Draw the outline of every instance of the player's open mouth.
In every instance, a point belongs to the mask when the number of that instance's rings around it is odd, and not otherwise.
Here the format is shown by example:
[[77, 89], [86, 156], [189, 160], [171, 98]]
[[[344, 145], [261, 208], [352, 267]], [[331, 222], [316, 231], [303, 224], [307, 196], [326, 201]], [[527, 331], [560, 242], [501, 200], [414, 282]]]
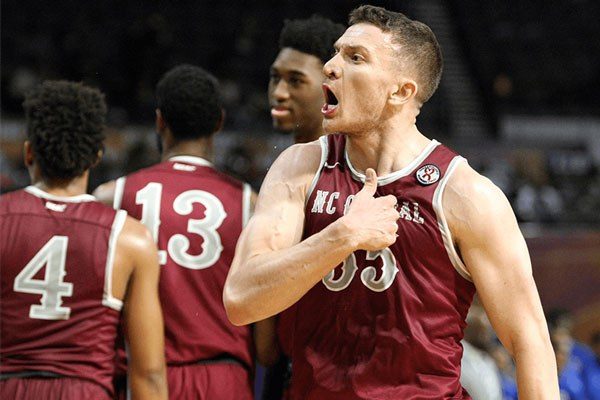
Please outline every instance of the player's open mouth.
[[329, 116], [333, 114], [338, 107], [339, 103], [337, 98], [329, 86], [324, 83], [322, 87], [323, 89], [325, 99], [325, 103], [322, 108], [321, 111], [325, 116]]

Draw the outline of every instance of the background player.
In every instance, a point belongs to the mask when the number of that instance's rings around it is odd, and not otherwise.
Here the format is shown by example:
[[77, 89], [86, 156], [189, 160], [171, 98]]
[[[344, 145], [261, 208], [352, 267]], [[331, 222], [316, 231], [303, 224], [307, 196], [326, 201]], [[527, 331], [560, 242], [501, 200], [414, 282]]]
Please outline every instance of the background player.
[[[331, 56], [334, 42], [343, 34], [345, 27], [319, 15], [314, 15], [307, 19], [286, 20], [279, 37], [279, 52], [271, 67], [268, 94], [274, 128], [282, 132], [294, 134], [295, 143], [306, 143], [316, 140], [323, 134], [321, 109], [323, 102], [323, 65]], [[288, 356], [282, 355], [277, 364], [267, 370], [262, 399], [267, 400], [280, 400], [284, 389], [288, 384], [290, 369]], [[277, 329], [279, 345], [289, 354], [290, 349], [287, 343], [291, 339], [285, 332], [291, 333], [288, 324], [292, 322], [293, 309], [281, 315]], [[272, 342], [262, 343], [257, 337], [257, 345], [269, 349], [273, 348]], [[268, 333], [261, 336], [267, 340], [271, 337]]]
[[113, 390], [112, 382], [115, 339], [122, 306], [128, 328], [131, 357], [130, 379], [133, 399], [167, 399], [164, 353], [163, 324], [157, 289], [159, 272], [157, 250], [147, 229], [137, 221], [98, 202], [86, 193], [90, 168], [101, 158], [106, 107], [103, 96], [98, 90], [67, 81], [47, 81], [28, 96], [24, 103], [28, 125], [24, 153], [33, 186], [0, 197], [1, 326], [0, 337], [0, 394], [3, 399], [111, 399]]
[[[201, 68], [183, 64], [166, 73], [157, 85], [156, 128], [162, 143], [162, 163], [129, 175], [98, 189], [106, 200], [114, 197], [114, 206], [128, 211], [133, 217], [138, 218], [149, 228], [158, 244], [161, 266], [160, 289], [162, 305], [165, 313], [166, 349], [170, 395], [171, 399], [252, 399], [252, 382], [254, 359], [252, 332], [251, 327], [236, 327], [228, 321], [222, 301], [222, 291], [239, 235], [250, 215], [253, 195], [250, 186], [215, 170], [211, 163], [213, 134], [221, 129], [224, 117], [216, 79]], [[269, 349], [262, 347], [257, 354], [259, 361], [269, 363]], [[259, 323], [256, 330], [259, 336], [262, 331]]]
[[520, 399], [558, 398], [556, 367], [525, 244], [506, 198], [491, 182], [476, 173], [454, 152], [421, 134], [414, 125], [421, 106], [432, 96], [439, 82], [442, 64], [440, 48], [431, 30], [423, 24], [378, 7], [362, 6], [350, 13], [350, 27], [336, 43], [336, 55], [324, 66], [326, 99], [323, 109], [325, 131], [344, 133], [325, 137], [316, 142], [291, 147], [274, 163], [263, 184], [255, 214], [242, 236], [223, 294], [230, 319], [237, 325], [263, 319], [296, 303], [291, 393], [294, 399], [470, 398], [459, 383], [462, 329], [476, 287], [499, 338], [516, 360]]
[[274, 128], [286, 133], [294, 133], [295, 143], [306, 143], [315, 140], [323, 134], [321, 108], [323, 101], [322, 83], [324, 78], [323, 71], [323, 65], [331, 56], [333, 43], [343, 34], [345, 27], [319, 15], [314, 15], [307, 19], [285, 20], [279, 39], [279, 52], [271, 67], [268, 94]]

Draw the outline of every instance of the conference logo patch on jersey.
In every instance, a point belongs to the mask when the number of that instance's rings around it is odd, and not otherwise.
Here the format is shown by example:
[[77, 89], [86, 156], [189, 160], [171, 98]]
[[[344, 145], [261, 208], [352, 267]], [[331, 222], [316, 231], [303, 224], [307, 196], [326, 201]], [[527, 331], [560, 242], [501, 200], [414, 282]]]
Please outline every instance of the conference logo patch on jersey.
[[439, 168], [435, 165], [431, 164], [427, 164], [422, 167], [417, 171], [415, 175], [419, 183], [423, 185], [430, 185], [436, 182], [440, 179], [440, 172]]

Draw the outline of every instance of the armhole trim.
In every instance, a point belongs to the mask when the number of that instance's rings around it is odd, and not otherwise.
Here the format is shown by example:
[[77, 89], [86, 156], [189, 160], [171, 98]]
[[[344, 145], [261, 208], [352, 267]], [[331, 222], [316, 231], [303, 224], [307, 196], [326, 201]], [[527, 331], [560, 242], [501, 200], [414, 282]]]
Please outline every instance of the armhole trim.
[[452, 237], [444, 212], [442, 202], [443, 192], [450, 177], [460, 162], [466, 162], [466, 159], [460, 156], [456, 156], [451, 161], [444, 176], [441, 180], [434, 193], [433, 200], [433, 207], [437, 217], [438, 226], [440, 231], [447, 254], [450, 261], [457, 272], [465, 279], [472, 282], [471, 276], [462, 260], [458, 254], [454, 245]]
[[251, 186], [247, 183], [243, 183], [242, 204], [242, 229], [246, 226], [252, 214], [251, 205], [251, 200], [252, 190]]
[[117, 210], [121, 208], [122, 200], [124, 192], [126, 177], [121, 177], [116, 180], [115, 185], [115, 190], [113, 202], [113, 207], [116, 211]]
[[112, 279], [115, 253], [117, 245], [118, 238], [122, 230], [127, 217], [126, 211], [122, 210], [117, 210], [109, 238], [108, 249], [105, 272], [105, 283], [102, 304], [117, 311], [121, 310], [123, 306], [123, 301], [112, 296]]
[[305, 208], [308, 203], [308, 201], [313, 192], [320, 177], [323, 167], [326, 162], [328, 155], [328, 134], [323, 136], [319, 137], [319, 141], [321, 148], [321, 157], [319, 166], [307, 191], [305, 199]]

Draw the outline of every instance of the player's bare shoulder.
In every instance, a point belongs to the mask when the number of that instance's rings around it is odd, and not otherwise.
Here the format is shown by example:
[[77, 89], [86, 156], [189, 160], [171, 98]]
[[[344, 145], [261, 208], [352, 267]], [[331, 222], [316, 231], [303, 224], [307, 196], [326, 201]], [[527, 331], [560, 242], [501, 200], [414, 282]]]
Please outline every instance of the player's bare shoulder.
[[487, 224], [509, 215], [514, 218], [509, 202], [503, 192], [490, 180], [476, 171], [465, 162], [458, 164], [452, 175], [449, 177], [447, 185], [444, 191], [442, 202], [444, 210], [450, 229], [453, 233], [459, 233], [466, 230], [475, 231]]
[[151, 251], [156, 249], [156, 246], [150, 232], [148, 230], [141, 222], [127, 215], [118, 242], [120, 246], [122, 246], [125, 251], [137, 252], [142, 251]]
[[298, 196], [304, 197], [315, 175], [318, 171], [321, 165], [323, 153], [323, 139], [303, 144], [296, 144], [283, 151], [270, 168], [261, 189], [261, 196], [266, 192], [274, 191], [281, 193], [282, 190], [293, 197]]

